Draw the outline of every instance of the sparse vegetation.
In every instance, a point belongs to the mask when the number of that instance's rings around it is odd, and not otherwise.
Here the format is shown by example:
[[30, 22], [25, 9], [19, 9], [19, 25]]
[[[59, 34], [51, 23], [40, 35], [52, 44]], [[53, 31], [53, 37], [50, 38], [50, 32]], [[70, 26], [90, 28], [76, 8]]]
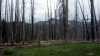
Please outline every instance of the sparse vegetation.
[[37, 47], [41, 47], [40, 39], [39, 38]]
[[10, 48], [6, 48], [4, 49], [3, 50], [3, 55], [12, 55], [14, 52], [14, 50]]
[[[100, 44], [93, 42], [100, 42], [100, 13], [99, 9], [100, 4], [95, 1], [97, 0], [85, 0], [87, 1], [81, 0], [59, 0], [47, 0], [43, 1], [27, 0], [0, 0], [0, 56], [2, 55], [11, 56], [91, 56], [89, 55], [96, 56], [100, 56]], [[16, 53], [13, 49], [15, 49], [17, 50]], [[39, 11], [39, 14], [36, 13], [36, 9], [38, 13]], [[5, 48], [7, 47], [11, 47], [11, 48]], [[35, 3], [38, 2], [39, 2], [39, 4]], [[87, 4], [83, 3], [86, 2], [87, 2]], [[43, 19], [41, 22], [40, 19]], [[98, 0], [99, 1], [100, 3], [100, 0]], [[35, 22], [38, 21], [40, 22]], [[71, 44], [74, 43], [76, 44]], [[97, 4], [99, 5], [96, 5]], [[76, 6], [73, 6], [74, 5]], [[44, 7], [41, 7], [42, 6]], [[72, 7], [74, 8], [71, 8]], [[85, 7], [87, 8], [84, 8]], [[44, 12], [46, 13], [43, 13]], [[87, 43], [89, 44], [86, 44]]]
[[100, 50], [100, 44], [64, 44], [62, 45], [48, 46], [41, 47], [37, 48], [32, 47], [24, 49], [19, 50], [15, 52], [12, 56], [91, 56], [89, 55], [96, 56], [100, 56], [100, 52], [99, 54]]

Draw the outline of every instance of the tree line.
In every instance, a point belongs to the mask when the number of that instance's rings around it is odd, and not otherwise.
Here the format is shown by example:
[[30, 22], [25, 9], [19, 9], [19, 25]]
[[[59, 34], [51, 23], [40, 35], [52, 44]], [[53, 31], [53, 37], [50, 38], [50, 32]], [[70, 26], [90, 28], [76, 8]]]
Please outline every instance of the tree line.
[[[30, 18], [28, 18], [32, 21], [27, 23], [25, 21], [25, 2], [26, 4], [25, 0], [15, 0], [16, 1], [15, 3], [15, 7], [13, 5], [14, 5], [14, 0], [9, 1], [10, 0], [5, 0], [5, 5], [6, 6], [2, 5], [3, 0], [0, 0], [0, 42], [2, 44], [7, 43], [11, 43], [9, 44], [14, 45], [14, 43], [20, 43], [25, 44], [27, 42], [29, 43], [44, 40], [42, 41], [55, 40], [61, 40], [70, 41], [68, 40], [77, 41], [90, 41], [94, 42], [95, 41], [99, 41], [99, 33], [100, 35], [99, 30], [100, 30], [99, 27], [100, 22], [99, 24], [99, 20], [97, 20], [98, 17], [96, 15], [94, 3], [94, 0], [89, 0], [90, 4], [89, 3], [91, 15], [91, 21], [88, 21], [89, 18], [85, 16], [84, 9], [83, 7], [82, 9], [82, 5], [81, 5], [79, 0], [75, 0], [75, 15], [74, 20], [69, 20], [68, 13], [70, 9], [68, 9], [69, 3], [68, 5], [68, 0], [56, 0], [58, 1], [53, 4], [55, 4], [54, 7], [54, 19], [52, 16], [53, 13], [52, 10], [51, 0], [46, 0], [47, 2], [47, 8], [45, 13], [44, 11], [45, 15], [45, 21], [40, 21], [36, 23], [34, 23], [34, 11], [35, 13], [34, 8], [35, 10], [34, 4], [34, 0], [30, 0], [31, 10], [30, 8], [31, 13], [30, 14]], [[79, 13], [78, 11], [80, 8], [82, 15], [82, 19], [83, 20], [79, 21], [79, 17], [78, 13]], [[2, 12], [3, 11], [5, 12], [5, 16], [3, 18], [2, 14], [1, 16]], [[5, 7], [5, 10], [3, 10], [2, 10], [2, 7]], [[20, 1], [21, 1], [21, 5], [19, 5]], [[15, 9], [15, 10], [14, 12], [14, 7]], [[78, 7], [79, 5], [79, 9]], [[100, 17], [98, 18], [100, 19]]]

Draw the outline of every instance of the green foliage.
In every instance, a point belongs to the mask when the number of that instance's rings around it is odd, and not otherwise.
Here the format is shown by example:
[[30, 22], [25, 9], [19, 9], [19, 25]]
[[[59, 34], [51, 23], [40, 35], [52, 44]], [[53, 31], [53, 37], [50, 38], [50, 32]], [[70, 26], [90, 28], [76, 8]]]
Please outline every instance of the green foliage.
[[10, 48], [6, 48], [4, 49], [3, 50], [3, 55], [12, 55], [14, 52], [14, 50]]
[[39, 38], [37, 47], [41, 47], [40, 40]]
[[17, 52], [12, 55], [13, 56], [90, 56], [90, 55], [86, 53], [93, 53], [93, 55], [91, 56], [100, 56], [100, 44], [64, 44], [62, 45], [48, 46], [36, 48], [33, 47], [29, 48], [23, 49], [16, 51]]

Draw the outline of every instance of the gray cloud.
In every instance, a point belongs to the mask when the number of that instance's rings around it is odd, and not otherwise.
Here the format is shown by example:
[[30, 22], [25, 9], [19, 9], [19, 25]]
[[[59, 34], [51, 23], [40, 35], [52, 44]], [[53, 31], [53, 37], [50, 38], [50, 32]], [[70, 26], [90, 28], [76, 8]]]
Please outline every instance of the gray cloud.
[[[69, 0], [69, 17], [70, 19], [74, 19], [75, 15], [75, 0]], [[82, 8], [83, 8], [83, 4], [81, 3], [85, 3], [84, 4], [84, 12], [86, 17], [88, 14], [89, 19], [90, 17], [91, 19], [90, 14], [89, 1], [90, 0], [83, 0], [84, 1], [82, 2], [82, 0], [80, 0], [79, 0], [81, 4]], [[97, 17], [98, 15], [98, 4], [100, 7], [99, 1], [100, 3], [100, 0], [94, 0], [95, 12], [96, 10]], [[82, 13], [81, 12], [79, 4], [78, 7], [78, 12], [79, 18], [82, 18]], [[100, 9], [100, 8], [99, 7], [99, 9]]]
[[[47, 11], [47, 3], [46, 2], [47, 2], [47, 0], [35, 0], [35, 16], [34, 16], [35, 17], [35, 22], [37, 22], [37, 21], [44, 21], [45, 20], [45, 11]], [[72, 19], [74, 18], [74, 14], [75, 14], [75, 0], [69, 0], [69, 18]], [[26, 7], [25, 7], [25, 10], [26, 12], [25, 12], [25, 17], [27, 22], [29, 22], [30, 19], [30, 9], [31, 9], [30, 2], [31, 0], [25, 0], [26, 1], [26, 5], [25, 5]], [[84, 11], [86, 16], [88, 15], [90, 19], [90, 10], [89, 10], [89, 5], [88, 5], [88, 2], [89, 0], [83, 0], [84, 1]], [[100, 7], [99, 6], [100, 6], [99, 2], [100, 2], [100, 0], [94, 0], [94, 4], [95, 4], [95, 10], [96, 10], [96, 14], [98, 14], [98, 6], [100, 10]], [[54, 17], [54, 7], [55, 5], [54, 5], [54, 2], [56, 2], [57, 0], [51, 0], [51, 3], [52, 3], [52, 12], [53, 12], [53, 17]], [[5, 11], [5, 2], [6, 0], [3, 0], [3, 6], [2, 6], [2, 10], [3, 10], [2, 15], [4, 17], [4, 14], [5, 12], [4, 11]], [[78, 10], [79, 18], [82, 18], [82, 14], [81, 14], [80, 7], [78, 6], [78, 9], [79, 11]], [[83, 5], [82, 5], [82, 0], [79, 0], [80, 2], [83, 7]], [[20, 7], [21, 7], [21, 0], [20, 0]], [[15, 0], [14, 0], [14, 6], [15, 6]], [[50, 2], [50, 0], [48, 0]], [[97, 15], [98, 17], [99, 15]], [[8, 1], [11, 1], [11, 0]], [[15, 10], [15, 7], [14, 10]], [[99, 6], [98, 5], [99, 5]]]

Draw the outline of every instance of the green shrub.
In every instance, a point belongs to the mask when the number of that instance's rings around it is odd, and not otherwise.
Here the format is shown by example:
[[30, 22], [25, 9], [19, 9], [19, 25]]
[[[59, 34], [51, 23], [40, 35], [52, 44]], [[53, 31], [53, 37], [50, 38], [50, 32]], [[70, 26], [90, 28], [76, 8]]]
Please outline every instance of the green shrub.
[[3, 50], [3, 55], [12, 55], [14, 52], [14, 50], [10, 48], [6, 48], [4, 49]]
[[41, 47], [40, 39], [39, 38], [37, 47]]

